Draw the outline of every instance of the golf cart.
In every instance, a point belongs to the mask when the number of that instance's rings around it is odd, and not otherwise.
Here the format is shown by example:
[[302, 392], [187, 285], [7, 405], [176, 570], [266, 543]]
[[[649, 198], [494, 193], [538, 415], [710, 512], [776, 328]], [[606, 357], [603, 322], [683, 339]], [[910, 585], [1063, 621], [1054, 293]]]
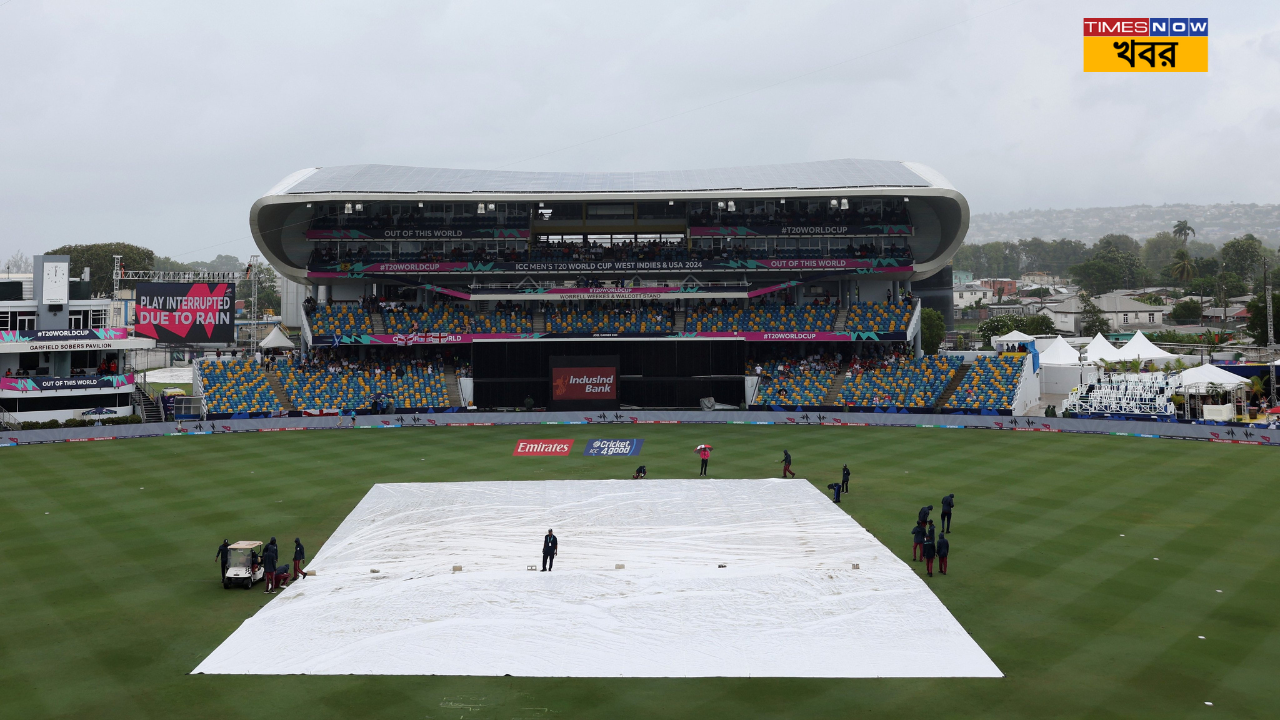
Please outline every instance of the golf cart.
[[[235, 585], [243, 585], [246, 589], [250, 589], [255, 581], [263, 579], [264, 569], [261, 562], [261, 553], [263, 546], [262, 541], [239, 541], [230, 545], [228, 549], [228, 568], [223, 579], [223, 588], [229, 588]], [[257, 563], [252, 562], [255, 555], [258, 559]]]

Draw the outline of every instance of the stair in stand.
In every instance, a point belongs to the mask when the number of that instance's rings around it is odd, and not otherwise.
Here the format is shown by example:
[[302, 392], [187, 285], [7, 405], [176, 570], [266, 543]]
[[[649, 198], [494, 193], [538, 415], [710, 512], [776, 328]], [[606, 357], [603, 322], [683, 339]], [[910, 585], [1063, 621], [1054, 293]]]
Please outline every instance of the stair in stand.
[[959, 386], [971, 366], [967, 364], [962, 364], [957, 370], [955, 375], [941, 394], [933, 406], [935, 411], [940, 410], [945, 407], [950, 398]]
[[372, 335], [383, 335], [387, 334], [381, 312], [377, 312], [370, 315], [372, 330]]
[[274, 370], [270, 370], [266, 372], [267, 380], [273, 392], [282, 409], [288, 411], [297, 410], [280, 380], [278, 372]]
[[444, 378], [448, 394], [448, 398], [450, 407], [462, 407], [460, 390], [454, 366], [444, 366]]
[[533, 331], [537, 333], [542, 333], [546, 332], [546, 325], [545, 312], [541, 310], [533, 311], [532, 320], [533, 318]]
[[834, 330], [837, 332], [842, 332], [846, 330], [846, 323], [849, 312], [849, 307], [841, 307], [834, 325]]
[[673, 323], [673, 329], [677, 332], [684, 332], [686, 323], [687, 314], [684, 309], [679, 309], [674, 312]]
[[822, 404], [828, 406], [837, 406], [842, 404], [840, 399], [841, 391], [845, 378], [845, 373], [842, 371], [836, 371], [833, 375], [827, 393], [824, 397]]
[[142, 418], [143, 422], [163, 422], [165, 418], [163, 410], [152, 398], [136, 386], [130, 398], [135, 408], [135, 412]]

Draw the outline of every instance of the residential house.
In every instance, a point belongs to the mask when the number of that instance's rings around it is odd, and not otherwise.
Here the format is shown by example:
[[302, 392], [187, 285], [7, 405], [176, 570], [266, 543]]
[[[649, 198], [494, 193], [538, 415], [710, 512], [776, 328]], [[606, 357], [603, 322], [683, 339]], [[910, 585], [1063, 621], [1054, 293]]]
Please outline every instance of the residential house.
[[1006, 278], [988, 278], [980, 280], [980, 284], [992, 290], [993, 296], [1000, 295], [1004, 297], [1012, 297], [1018, 293], [1016, 280]]
[[989, 288], [977, 283], [953, 284], [953, 306], [958, 309], [972, 306], [980, 302], [988, 304], [994, 301], [995, 293]]
[[[1093, 303], [1099, 308], [1115, 330], [1162, 330], [1164, 315], [1169, 309], [1164, 306], [1151, 306], [1120, 294], [1108, 293], [1093, 298]], [[1064, 332], [1080, 333], [1084, 301], [1079, 297], [1072, 297], [1056, 305], [1046, 307], [1041, 313], [1051, 318], [1057, 331]]]

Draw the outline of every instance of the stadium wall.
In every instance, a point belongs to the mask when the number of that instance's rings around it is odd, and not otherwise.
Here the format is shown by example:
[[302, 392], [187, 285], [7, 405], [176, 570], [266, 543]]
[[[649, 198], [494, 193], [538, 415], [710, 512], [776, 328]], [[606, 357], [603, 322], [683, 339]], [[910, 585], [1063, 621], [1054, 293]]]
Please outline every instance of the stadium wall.
[[1269, 430], [1236, 423], [1201, 424], [1028, 417], [860, 413], [800, 413], [733, 411], [623, 411], [592, 415], [577, 413], [504, 413], [442, 412], [414, 416], [394, 415], [340, 416], [143, 424], [42, 430], [0, 432], [0, 447], [63, 442], [77, 442], [132, 438], [277, 431], [377, 429], [410, 427], [429, 428], [524, 425], [739, 424], [848, 427], [870, 426], [920, 428], [1054, 432], [1191, 440], [1226, 443], [1280, 446], [1280, 430]]

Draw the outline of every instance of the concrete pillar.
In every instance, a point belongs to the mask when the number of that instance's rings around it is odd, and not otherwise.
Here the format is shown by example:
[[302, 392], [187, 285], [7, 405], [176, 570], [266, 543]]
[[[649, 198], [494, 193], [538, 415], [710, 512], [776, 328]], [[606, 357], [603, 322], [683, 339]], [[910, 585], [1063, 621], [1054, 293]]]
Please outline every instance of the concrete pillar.
[[917, 359], [923, 358], [924, 354], [922, 344], [922, 327], [920, 332], [919, 330], [914, 337], [914, 357]]

